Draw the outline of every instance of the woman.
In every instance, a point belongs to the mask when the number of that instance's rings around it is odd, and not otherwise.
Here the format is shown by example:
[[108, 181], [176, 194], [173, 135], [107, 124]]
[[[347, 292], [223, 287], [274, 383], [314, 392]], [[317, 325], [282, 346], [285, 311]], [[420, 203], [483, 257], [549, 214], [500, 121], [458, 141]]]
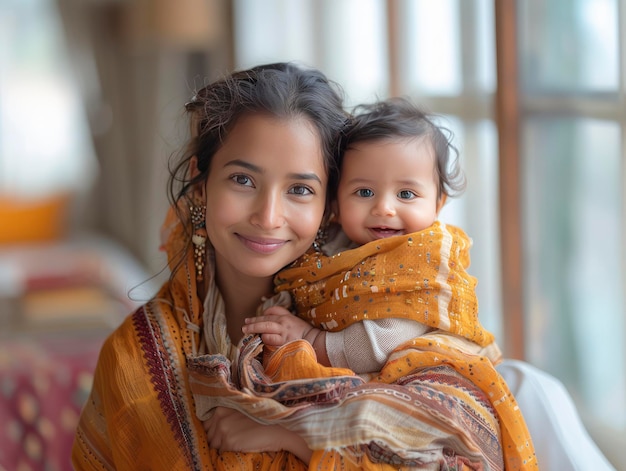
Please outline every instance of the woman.
[[[130, 316], [104, 343], [96, 369], [92, 393], [81, 415], [71, 458], [76, 469], [296, 469], [305, 467], [312, 453], [300, 437], [278, 426], [262, 426], [229, 409], [219, 409], [208, 423], [208, 436], [196, 414], [188, 380], [187, 360], [206, 353], [218, 353], [234, 359], [244, 320], [255, 312], [262, 299], [273, 294], [273, 275], [305, 252], [314, 241], [327, 204], [326, 187], [336, 179], [334, 156], [337, 139], [346, 118], [339, 92], [320, 71], [279, 63], [236, 72], [200, 90], [186, 106], [192, 127], [192, 136], [180, 162], [175, 167], [169, 184], [174, 203], [163, 228], [163, 244], [173, 274], [154, 298]], [[237, 453], [243, 446], [249, 453]]]

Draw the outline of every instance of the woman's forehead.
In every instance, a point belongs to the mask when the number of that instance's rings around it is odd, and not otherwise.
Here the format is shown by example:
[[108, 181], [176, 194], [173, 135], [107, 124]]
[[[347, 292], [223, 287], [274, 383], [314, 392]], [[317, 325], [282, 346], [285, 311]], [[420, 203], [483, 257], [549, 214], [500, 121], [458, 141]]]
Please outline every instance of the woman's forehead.
[[234, 161], [244, 162], [252, 168], [261, 173], [272, 170], [282, 173], [309, 173], [313, 172], [325, 176], [326, 172], [324, 163], [322, 143], [314, 126], [306, 119], [302, 117], [280, 118], [264, 114], [252, 114], [241, 117], [231, 129], [221, 148], [217, 151], [214, 157], [216, 167], [224, 166]]

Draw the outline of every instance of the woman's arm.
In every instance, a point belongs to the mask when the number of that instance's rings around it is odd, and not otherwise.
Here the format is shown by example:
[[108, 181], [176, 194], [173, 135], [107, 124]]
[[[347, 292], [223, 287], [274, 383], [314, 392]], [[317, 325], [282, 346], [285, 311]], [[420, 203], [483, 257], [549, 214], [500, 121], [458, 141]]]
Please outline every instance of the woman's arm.
[[298, 435], [283, 427], [276, 425], [263, 425], [253, 420], [233, 409], [222, 407], [217, 407], [211, 419], [204, 422], [209, 447], [224, 451], [255, 452], [274, 452], [284, 450], [292, 453], [304, 462], [308, 464], [311, 458], [312, 454], [305, 441]]

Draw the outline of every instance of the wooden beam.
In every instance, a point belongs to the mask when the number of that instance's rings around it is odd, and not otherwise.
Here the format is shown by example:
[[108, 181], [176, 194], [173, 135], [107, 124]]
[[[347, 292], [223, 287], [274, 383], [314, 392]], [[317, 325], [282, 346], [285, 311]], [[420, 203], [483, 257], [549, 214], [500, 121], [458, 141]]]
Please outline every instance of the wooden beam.
[[386, 2], [387, 32], [387, 49], [388, 63], [389, 85], [389, 96], [400, 96], [402, 85], [400, 81], [399, 49], [401, 41], [400, 34], [401, 28], [398, 24], [399, 14], [399, 9], [398, 0], [389, 0]]
[[522, 204], [521, 197], [520, 118], [516, 4], [516, 0], [494, 0], [495, 10], [495, 24], [497, 76], [496, 115], [499, 140], [499, 185], [501, 256], [503, 319], [503, 329], [504, 339], [502, 347], [507, 358], [525, 359], [525, 335], [523, 285], [523, 257], [521, 211]]

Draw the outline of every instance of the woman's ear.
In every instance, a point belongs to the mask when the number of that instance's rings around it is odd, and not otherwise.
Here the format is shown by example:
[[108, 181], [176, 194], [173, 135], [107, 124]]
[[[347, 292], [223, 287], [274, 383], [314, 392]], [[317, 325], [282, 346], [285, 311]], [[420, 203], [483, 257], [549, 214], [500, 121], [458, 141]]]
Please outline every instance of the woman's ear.
[[[203, 181], [194, 185], [191, 191], [193, 198], [201, 201], [205, 201], [205, 182]], [[198, 159], [195, 155], [190, 159], [189, 171], [190, 175], [189, 174], [190, 181], [202, 174], [198, 168]]]
[[438, 198], [436, 210], [437, 215], [439, 215], [440, 210], [443, 208], [447, 199], [447, 195], [445, 194], [443, 194]]
[[192, 156], [190, 160], [189, 168], [190, 176], [189, 174], [190, 179], [192, 179], [196, 177], [200, 174], [200, 172], [198, 168], [198, 159], [196, 155]]

